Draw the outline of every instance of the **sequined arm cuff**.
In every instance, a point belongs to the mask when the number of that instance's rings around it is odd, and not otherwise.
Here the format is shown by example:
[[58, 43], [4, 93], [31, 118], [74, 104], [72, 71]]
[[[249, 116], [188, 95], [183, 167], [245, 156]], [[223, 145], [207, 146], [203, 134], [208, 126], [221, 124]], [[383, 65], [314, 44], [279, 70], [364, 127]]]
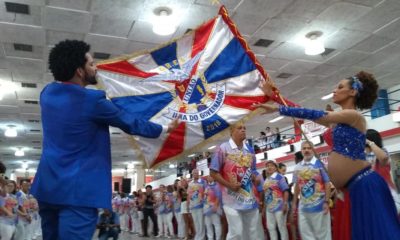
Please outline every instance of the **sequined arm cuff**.
[[279, 107], [279, 112], [281, 115], [288, 116], [305, 119], [312, 120], [316, 120], [326, 115], [327, 114], [326, 112], [321, 110], [317, 110], [302, 108], [287, 107], [282, 105], [280, 106]]

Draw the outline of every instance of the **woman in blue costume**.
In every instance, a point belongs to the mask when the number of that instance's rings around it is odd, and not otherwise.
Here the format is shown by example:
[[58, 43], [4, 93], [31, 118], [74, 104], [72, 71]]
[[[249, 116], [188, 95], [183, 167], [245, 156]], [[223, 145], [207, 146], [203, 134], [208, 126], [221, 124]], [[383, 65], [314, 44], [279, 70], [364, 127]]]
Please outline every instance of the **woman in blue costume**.
[[[373, 75], [365, 72], [359, 72], [354, 76], [340, 81], [333, 93], [333, 102], [341, 106], [342, 110], [334, 112], [327, 112], [320, 110], [279, 106], [268, 104], [258, 104], [254, 106], [266, 109], [267, 114], [278, 111], [281, 115], [312, 120], [317, 123], [329, 127], [335, 125], [332, 132], [333, 144], [332, 151], [329, 156], [328, 172], [331, 180], [336, 188], [347, 188], [350, 194], [351, 207], [352, 239], [358, 240], [373, 239], [386, 240], [400, 239], [400, 222], [397, 216], [394, 202], [389, 189], [384, 179], [371, 169], [370, 165], [366, 160], [364, 151], [366, 142], [365, 134], [367, 126], [366, 120], [356, 109], [370, 109], [377, 97], [378, 84]], [[273, 92], [271, 84], [265, 81], [260, 86], [267, 96], [271, 96]]]

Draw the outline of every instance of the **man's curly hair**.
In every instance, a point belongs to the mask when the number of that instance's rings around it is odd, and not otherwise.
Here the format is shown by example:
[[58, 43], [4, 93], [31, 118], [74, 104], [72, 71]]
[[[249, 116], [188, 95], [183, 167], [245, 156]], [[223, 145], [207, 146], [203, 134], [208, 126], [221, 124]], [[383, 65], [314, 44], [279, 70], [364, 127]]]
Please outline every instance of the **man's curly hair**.
[[84, 67], [87, 60], [85, 54], [89, 52], [91, 46], [82, 41], [76, 40], [64, 40], [55, 45], [50, 52], [49, 57], [49, 68], [53, 75], [55, 80], [64, 82], [69, 80], [73, 77], [76, 70], [80, 67]]

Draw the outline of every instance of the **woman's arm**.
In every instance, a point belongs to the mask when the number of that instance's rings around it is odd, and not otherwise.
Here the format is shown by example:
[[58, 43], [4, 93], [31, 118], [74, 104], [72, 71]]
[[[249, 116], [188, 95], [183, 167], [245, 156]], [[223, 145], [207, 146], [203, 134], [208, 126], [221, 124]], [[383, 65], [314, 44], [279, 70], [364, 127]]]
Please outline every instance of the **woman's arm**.
[[373, 153], [375, 154], [376, 158], [379, 162], [380, 164], [384, 165], [388, 164], [389, 160], [389, 158], [388, 153], [383, 150], [383, 149], [376, 145], [373, 141], [367, 140], [366, 141], [366, 142], [370, 148]]
[[332, 124], [344, 123], [355, 127], [359, 121], [363, 121], [363, 118], [361, 114], [355, 110], [347, 109], [335, 112], [327, 112], [322, 110], [318, 110], [303, 108], [298, 108], [282, 106], [278, 106], [269, 104], [257, 104], [253, 107], [259, 107], [265, 109], [267, 113], [271, 113], [279, 111], [280, 115], [288, 116], [305, 119], [311, 120], [317, 123], [328, 127]]
[[7, 217], [13, 217], [13, 213], [5, 207], [3, 206], [4, 207], [0, 207], [0, 213], [4, 213]]

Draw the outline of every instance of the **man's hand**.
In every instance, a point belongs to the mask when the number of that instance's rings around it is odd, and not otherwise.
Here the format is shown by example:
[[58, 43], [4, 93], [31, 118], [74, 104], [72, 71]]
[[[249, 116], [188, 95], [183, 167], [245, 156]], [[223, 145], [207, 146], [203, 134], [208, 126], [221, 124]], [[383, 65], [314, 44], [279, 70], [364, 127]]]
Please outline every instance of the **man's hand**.
[[176, 129], [178, 127], [179, 123], [180, 123], [178, 119], [175, 119], [168, 124], [168, 128], [167, 133], [169, 133]]
[[329, 212], [329, 204], [326, 200], [323, 205], [323, 212], [324, 214], [328, 214]]
[[251, 175], [252, 182], [253, 182], [255, 186], [258, 186], [261, 182], [260, 178], [259, 178], [254, 174]]
[[235, 192], [239, 191], [241, 187], [241, 183], [237, 182], [233, 183], [230, 183], [230, 186], [228, 188], [233, 191]]
[[289, 203], [285, 202], [283, 204], [283, 210], [282, 208], [283, 214], [286, 214], [288, 211], [288, 204]]

